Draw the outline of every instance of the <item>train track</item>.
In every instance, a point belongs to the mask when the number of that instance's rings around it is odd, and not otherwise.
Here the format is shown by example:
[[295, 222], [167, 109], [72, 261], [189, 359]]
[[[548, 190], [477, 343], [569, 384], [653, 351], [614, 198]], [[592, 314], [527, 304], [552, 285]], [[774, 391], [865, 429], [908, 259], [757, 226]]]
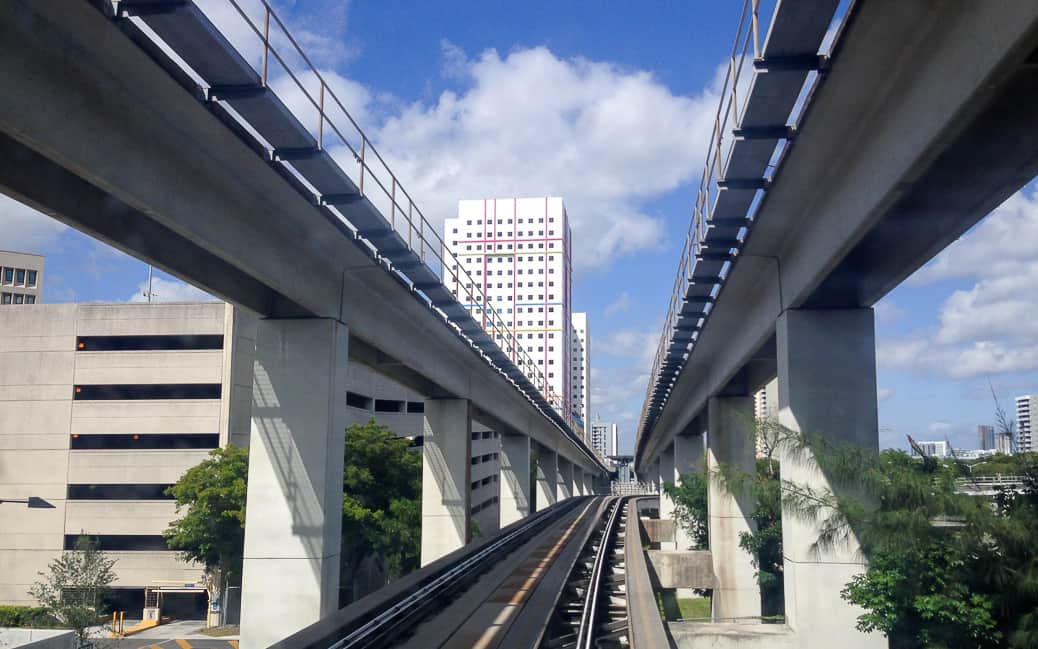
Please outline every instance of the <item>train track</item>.
[[617, 649], [631, 646], [630, 638], [625, 576], [625, 543], [627, 527], [626, 498], [611, 498], [600, 512], [600, 522], [592, 531], [570, 572], [551, 619], [538, 646], [542, 649]]

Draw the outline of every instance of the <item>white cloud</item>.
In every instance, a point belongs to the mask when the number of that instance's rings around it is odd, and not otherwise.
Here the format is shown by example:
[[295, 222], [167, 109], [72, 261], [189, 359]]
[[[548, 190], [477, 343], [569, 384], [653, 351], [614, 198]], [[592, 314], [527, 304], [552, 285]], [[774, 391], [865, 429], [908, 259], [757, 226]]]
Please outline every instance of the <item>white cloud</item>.
[[[155, 276], [152, 283], [153, 302], [187, 302], [216, 301], [216, 298], [204, 291], [182, 281], [162, 278]], [[127, 299], [131, 302], [142, 302], [148, 300], [145, 296], [148, 286], [147, 279], [138, 285], [138, 291]]]
[[633, 305], [633, 301], [627, 291], [623, 291], [608, 305], [604, 308], [604, 313], [607, 317], [610, 316], [629, 311]]
[[455, 46], [445, 48], [445, 71], [469, 82], [463, 92], [444, 91], [434, 103], [414, 102], [386, 120], [375, 138], [394, 171], [434, 224], [441, 228], [443, 218], [455, 214], [460, 198], [559, 195], [565, 199], [574, 235], [576, 269], [604, 267], [616, 257], [658, 246], [663, 228], [658, 215], [647, 213], [640, 205], [689, 181], [699, 171], [718, 98], [710, 88], [693, 98], [676, 96], [647, 72], [582, 59], [561, 59], [544, 47], [516, 50], [503, 57], [491, 49], [469, 60]]
[[68, 228], [64, 224], [14, 199], [0, 194], [0, 232], [4, 232], [0, 239], [0, 249], [22, 252], [41, 254], [56, 242], [61, 233]]
[[954, 278], [976, 278], [973, 288], [956, 290], [943, 301], [935, 328], [899, 338], [881, 341], [877, 348], [877, 360], [884, 367], [940, 374], [955, 379], [970, 378], [989, 374], [1038, 370], [1038, 281], [1038, 255], [1034, 246], [1038, 238], [1038, 188], [1029, 192], [1022, 191], [1011, 197], [975, 228], [949, 247], [909, 279], [910, 284], [923, 285]]
[[880, 402], [884, 401], [890, 398], [895, 395], [896, 391], [891, 388], [879, 387], [877, 391], [877, 400]]
[[936, 433], [949, 431], [952, 427], [950, 423], [945, 421], [937, 421], [929, 424], [928, 429], [930, 432], [934, 432]]
[[646, 371], [657, 350], [659, 339], [659, 332], [640, 330], [625, 329], [611, 331], [599, 338], [600, 342], [593, 344], [597, 354], [614, 357], [638, 359]]
[[875, 304], [874, 309], [875, 315], [878, 321], [883, 324], [887, 324], [896, 321], [904, 315], [905, 311], [890, 300], [885, 299]]

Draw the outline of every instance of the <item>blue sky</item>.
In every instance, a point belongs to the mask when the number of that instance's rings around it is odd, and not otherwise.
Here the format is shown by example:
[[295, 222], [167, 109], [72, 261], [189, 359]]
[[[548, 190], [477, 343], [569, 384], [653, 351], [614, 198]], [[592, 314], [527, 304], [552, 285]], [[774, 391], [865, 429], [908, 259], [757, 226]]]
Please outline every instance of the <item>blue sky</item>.
[[[339, 0], [282, 0], [274, 4], [426, 213], [438, 222], [452, 213], [459, 198], [563, 195], [575, 227], [575, 309], [591, 313], [593, 411], [620, 424], [622, 447], [631, 448], [652, 353], [658, 338], [717, 100], [717, 76], [729, 53], [741, 2], [657, 2], [636, 11], [620, 2], [343, 2]], [[905, 434], [974, 447], [976, 424], [994, 422], [988, 378], [1008, 411], [1016, 394], [1038, 392], [1038, 290], [1038, 195], [1032, 184], [877, 305], [881, 443], [903, 448]], [[47, 254], [46, 301], [121, 301], [140, 297], [147, 266], [18, 205], [0, 202], [0, 247]], [[198, 2], [253, 61], [259, 45], [220, 0]], [[161, 300], [196, 299], [204, 294], [159, 273], [155, 290]]]

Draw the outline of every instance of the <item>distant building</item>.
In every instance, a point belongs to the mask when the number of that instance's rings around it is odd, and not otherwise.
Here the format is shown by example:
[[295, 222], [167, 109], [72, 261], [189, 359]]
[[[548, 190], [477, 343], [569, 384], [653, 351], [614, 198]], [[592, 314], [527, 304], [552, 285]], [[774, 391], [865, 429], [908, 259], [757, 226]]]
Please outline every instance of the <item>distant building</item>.
[[761, 427], [761, 422], [770, 421], [777, 421], [778, 411], [778, 379], [774, 379], [754, 394], [754, 409], [755, 419], [758, 423], [758, 432], [755, 443], [756, 457], [761, 458], [768, 454], [767, 441], [761, 433], [766, 427]]
[[1017, 435], [1017, 451], [1022, 452], [1033, 452], [1038, 451], [1038, 446], [1033, 436], [1032, 422], [1038, 414], [1038, 394], [1024, 395], [1016, 397]]
[[1000, 432], [995, 434], [995, 449], [997, 453], [1009, 455], [1013, 454], [1015, 451], [1011, 434], [1007, 432]]
[[[948, 446], [946, 441], [916, 441], [925, 456], [930, 457], [942, 458], [949, 457]], [[912, 455], [918, 457], [918, 453], [912, 448]]]
[[970, 449], [966, 450], [954, 449], [954, 457], [963, 460], [973, 460], [990, 457], [996, 454], [996, 449]]
[[505, 352], [509, 354], [508, 333], [494, 331], [491, 323], [496, 322], [512, 333], [531, 364], [527, 366], [515, 349], [511, 351], [512, 358], [560, 414], [567, 418], [572, 416], [571, 319], [572, 265], [570, 226], [562, 198], [555, 197], [459, 200], [458, 218], [446, 218], [444, 226], [444, 283], [477, 322], [483, 326]]
[[586, 428], [591, 408], [590, 400], [591, 394], [590, 376], [591, 346], [591, 336], [589, 323], [586, 312], [573, 312], [572, 317], [571, 344], [571, 363], [573, 399], [572, 405], [574, 417], [578, 418], [581, 426]]
[[988, 425], [978, 425], [979, 448], [983, 450], [995, 449], [995, 430], [994, 426]]
[[590, 426], [590, 445], [603, 457], [616, 454], [617, 425], [609, 422], [593, 421]]
[[42, 301], [42, 294], [44, 263], [44, 257], [36, 254], [6, 251], [0, 251], [0, 305], [36, 304]]

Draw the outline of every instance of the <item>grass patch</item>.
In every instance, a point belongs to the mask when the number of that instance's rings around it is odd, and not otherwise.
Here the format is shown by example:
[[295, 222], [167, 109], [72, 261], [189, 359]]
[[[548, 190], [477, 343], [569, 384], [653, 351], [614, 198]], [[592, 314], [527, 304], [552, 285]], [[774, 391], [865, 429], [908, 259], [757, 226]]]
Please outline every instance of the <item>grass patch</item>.
[[684, 619], [707, 619], [711, 618], [711, 601], [709, 597], [702, 597], [700, 598], [681, 598], [677, 599], [677, 605], [680, 611], [680, 617]]

